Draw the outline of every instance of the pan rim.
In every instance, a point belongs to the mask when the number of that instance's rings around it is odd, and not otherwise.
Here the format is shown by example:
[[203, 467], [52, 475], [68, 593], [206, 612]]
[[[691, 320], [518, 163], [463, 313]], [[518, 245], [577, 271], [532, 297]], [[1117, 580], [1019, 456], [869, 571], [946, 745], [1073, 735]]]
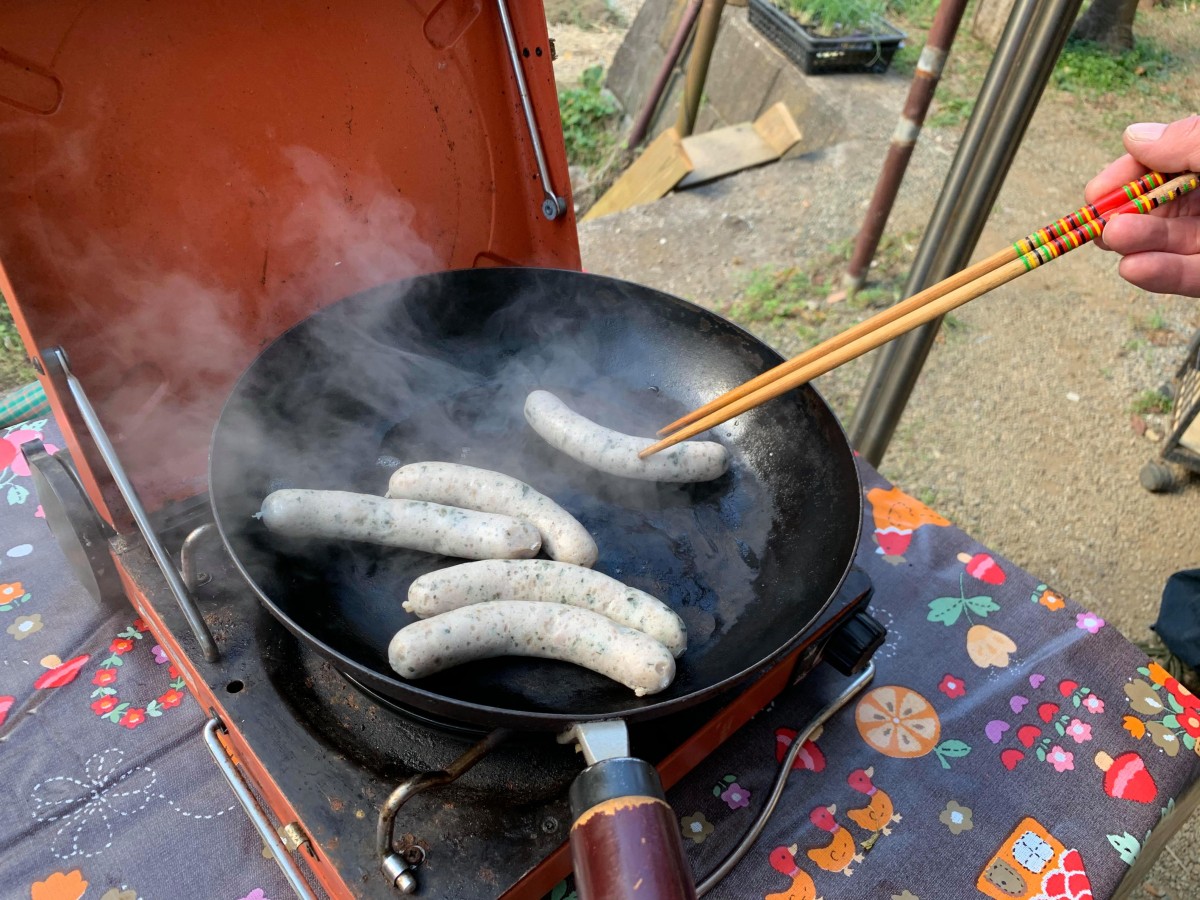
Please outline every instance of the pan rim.
[[[610, 720], [633, 722], [655, 719], [688, 708], [727, 693], [739, 684], [773, 669], [800, 645], [840, 591], [854, 565], [861, 539], [864, 509], [861, 474], [853, 461], [853, 451], [843, 425], [816, 388], [808, 384], [799, 390], [812, 393], [826, 411], [849, 458], [855, 497], [853, 536], [837, 582], [804, 623], [788, 639], [758, 661], [726, 677], [688, 693], [651, 702], [630, 695], [631, 706], [619, 712], [580, 713], [521, 710], [471, 702], [422, 688], [419, 682], [388, 676], [348, 656], [300, 625], [267, 594], [235, 550], [230, 523], [224, 522], [213, 487], [218, 438], [226, 415], [258, 361], [295, 330], [354, 297], [472, 272], [528, 273], [529, 267], [490, 267], [486, 269], [465, 268], [442, 270], [383, 283], [338, 299], [294, 324], [264, 346], [238, 377], [222, 405], [209, 445], [208, 464], [209, 501], [218, 534], [234, 567], [274, 619], [305, 644], [330, 661], [340, 671], [394, 698], [399, 702], [433, 714], [450, 717], [467, 724], [490, 727], [515, 727], [525, 730], [562, 730], [575, 723]], [[537, 272], [603, 281], [654, 293], [690, 312], [716, 317], [737, 334], [763, 348], [776, 363], [784, 358], [772, 347], [736, 323], [693, 302], [637, 282], [575, 270], [538, 267]], [[400, 700], [391, 688], [402, 687], [405, 698]]]

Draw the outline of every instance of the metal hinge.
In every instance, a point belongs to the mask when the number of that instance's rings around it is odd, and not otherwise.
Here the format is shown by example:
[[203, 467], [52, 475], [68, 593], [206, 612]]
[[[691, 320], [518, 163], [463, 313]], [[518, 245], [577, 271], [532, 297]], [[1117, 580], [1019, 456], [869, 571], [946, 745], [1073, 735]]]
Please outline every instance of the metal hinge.
[[288, 852], [294, 852], [302, 846], [310, 857], [314, 855], [309, 837], [298, 822], [290, 822], [278, 828], [277, 832], [284, 846]]

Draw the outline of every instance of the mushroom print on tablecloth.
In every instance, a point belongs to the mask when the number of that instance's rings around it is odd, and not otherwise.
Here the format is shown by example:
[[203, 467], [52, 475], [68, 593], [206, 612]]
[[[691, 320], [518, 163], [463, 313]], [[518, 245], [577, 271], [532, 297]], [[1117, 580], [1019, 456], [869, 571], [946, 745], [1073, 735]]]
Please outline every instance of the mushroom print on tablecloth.
[[[792, 764], [792, 771], [801, 770], [806, 770], [818, 773], [824, 770], [826, 763], [824, 754], [816, 743], [822, 733], [822, 729], [819, 725], [798, 750]], [[775, 730], [775, 758], [777, 763], [782, 763], [788, 753], [798, 734], [796, 730], [784, 727], [780, 727]]]
[[1147, 679], [1134, 679], [1125, 685], [1124, 692], [1131, 709], [1142, 716], [1126, 715], [1123, 719], [1124, 728], [1130, 735], [1139, 740], [1148, 735], [1155, 746], [1168, 756], [1176, 757], [1181, 748], [1200, 756], [1200, 699], [1157, 663], [1151, 662], [1136, 671]]
[[1120, 834], [1110, 834], [1106, 836], [1110, 844], [1126, 865], [1133, 866], [1146, 842], [1156, 828], [1175, 812], [1175, 802], [1173, 798], [1168, 798], [1166, 806], [1160, 809], [1159, 823], [1147, 831], [1142, 841], [1125, 830]]
[[1111, 797], [1128, 800], [1139, 803], [1151, 803], [1157, 795], [1157, 784], [1146, 768], [1145, 763], [1137, 753], [1132, 751], [1120, 754], [1115, 759], [1103, 750], [1094, 755], [1094, 762], [1099, 769], [1104, 772], [1104, 791]]
[[957, 559], [964, 564], [968, 575], [990, 585], [1002, 585], [1006, 579], [1005, 573], [993, 557], [986, 553], [971, 554], [964, 552], [957, 554]]
[[901, 759], [914, 759], [934, 752], [943, 768], [951, 769], [951, 760], [967, 756], [972, 748], [961, 740], [951, 739], [939, 741], [941, 734], [941, 721], [934, 707], [924, 696], [909, 688], [899, 685], [886, 685], [874, 689], [865, 694], [856, 706], [855, 719], [860, 735], [870, 747], [886, 756]]
[[905, 562], [904, 555], [911, 543], [914, 532], [922, 526], [929, 525], [944, 527], [949, 526], [950, 522], [919, 501], [896, 488], [885, 489], [874, 488], [867, 492], [866, 496], [872, 508], [874, 527], [873, 538], [877, 545], [876, 552], [892, 565], [899, 565]]
[[1068, 849], [1034, 818], [1028, 817], [1020, 822], [985, 865], [976, 883], [976, 889], [994, 900], [1013, 900], [1019, 898], [1046, 900], [1092, 900], [1093, 895], [1082, 857], [1077, 850]]

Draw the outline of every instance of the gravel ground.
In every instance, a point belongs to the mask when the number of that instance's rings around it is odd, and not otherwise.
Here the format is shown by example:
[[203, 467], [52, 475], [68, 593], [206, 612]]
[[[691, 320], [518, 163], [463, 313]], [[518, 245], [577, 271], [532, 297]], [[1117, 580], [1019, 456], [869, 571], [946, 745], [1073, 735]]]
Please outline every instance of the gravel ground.
[[[880, 470], [905, 490], [924, 499], [981, 542], [1100, 615], [1134, 641], [1149, 641], [1164, 582], [1175, 571], [1200, 565], [1195, 523], [1200, 501], [1200, 478], [1193, 476], [1172, 493], [1151, 495], [1138, 485], [1138, 470], [1160, 451], [1152, 437], [1165, 431], [1164, 417], [1146, 416], [1148, 434], [1138, 435], [1130, 410], [1139, 393], [1170, 382], [1187, 342], [1200, 327], [1200, 300], [1149, 295], [1120, 280], [1112, 255], [1087, 247], [967, 305], [956, 313], [958, 326], [936, 343]], [[856, 233], [895, 120], [858, 121], [854, 139], [811, 155], [750, 171], [580, 226], [584, 267], [591, 271], [637, 281], [727, 313], [756, 268], [801, 265]], [[982, 257], [1078, 205], [1085, 181], [1120, 151], [1119, 128], [1100, 132], [1083, 103], [1053, 92], [1042, 102], [988, 222], [977, 256]], [[954, 152], [957, 130], [925, 129], [887, 227], [894, 234], [923, 229]], [[1134, 898], [1200, 897], [1199, 817], [1193, 817], [1170, 842]], [[816, 385], [844, 421], [848, 421], [871, 363], [869, 356], [822, 377]], [[806, 347], [792, 323], [743, 323], [786, 356]], [[826, 337], [865, 315], [842, 304], [829, 308], [817, 301]], [[891, 92], [897, 112], [908, 88], [905, 78], [888, 75], [864, 90]]]

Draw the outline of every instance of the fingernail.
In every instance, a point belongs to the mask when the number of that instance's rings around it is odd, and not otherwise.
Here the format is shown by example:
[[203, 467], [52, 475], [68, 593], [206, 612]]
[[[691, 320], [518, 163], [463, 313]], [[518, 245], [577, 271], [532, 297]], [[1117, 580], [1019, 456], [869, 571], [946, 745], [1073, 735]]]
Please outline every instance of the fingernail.
[[1160, 123], [1136, 123], [1127, 127], [1126, 133], [1130, 140], [1151, 142], [1159, 139], [1165, 131], [1167, 126]]

